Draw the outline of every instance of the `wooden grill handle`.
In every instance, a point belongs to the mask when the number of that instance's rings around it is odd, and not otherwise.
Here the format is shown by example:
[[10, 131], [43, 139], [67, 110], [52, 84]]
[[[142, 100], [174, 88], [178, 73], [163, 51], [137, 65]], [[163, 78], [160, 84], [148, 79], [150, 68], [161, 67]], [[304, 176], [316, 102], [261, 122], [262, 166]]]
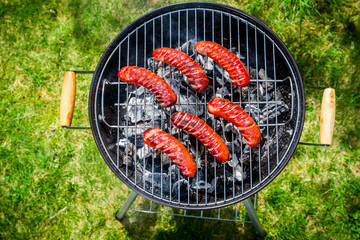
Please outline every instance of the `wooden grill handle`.
[[62, 87], [61, 99], [60, 110], [60, 126], [63, 127], [67, 127], [71, 126], [71, 122], [72, 120], [75, 102], [76, 82], [76, 75], [74, 71], [66, 71]]
[[320, 118], [320, 143], [322, 144], [326, 144], [331, 145], [332, 143], [333, 134], [335, 119], [335, 106], [336, 108], [335, 99], [335, 89], [331, 88], [326, 88], [324, 91], [322, 101], [321, 111]]

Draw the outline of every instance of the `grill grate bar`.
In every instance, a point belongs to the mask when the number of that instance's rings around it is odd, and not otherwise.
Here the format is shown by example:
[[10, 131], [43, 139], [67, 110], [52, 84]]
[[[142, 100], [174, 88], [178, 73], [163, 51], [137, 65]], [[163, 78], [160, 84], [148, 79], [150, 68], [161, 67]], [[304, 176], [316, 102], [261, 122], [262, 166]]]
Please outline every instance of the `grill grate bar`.
[[[239, 101], [235, 101], [233, 102], [239, 105], [245, 104], [249, 104], [256, 105], [259, 103], [260, 104], [267, 104], [265, 103], [272, 104], [278, 104], [281, 102], [277, 101], [260, 101], [259, 99], [259, 102], [255, 102]], [[182, 106], [200, 105], [207, 105], [207, 103], [201, 102], [196, 103], [192, 103], [188, 102], [190, 103], [179, 103], [175, 105]], [[134, 104], [118, 103], [114, 103], [115, 106], [119, 105], [122, 106], [138, 106], [138, 104]]]
[[[257, 38], [257, 27], [255, 27], [255, 47], [256, 65], [256, 78], [257, 80], [259, 79], [258, 72], [259, 71], [258, 64], [258, 55]], [[259, 164], [258, 162], [259, 170], [259, 179], [261, 182], [261, 149], [260, 145], [257, 147], [259, 151], [258, 158]], [[259, 82], [257, 81], [257, 99], [258, 105], [257, 103], [258, 109], [260, 109], [259, 100], [259, 93], [258, 95], [259, 89]], [[258, 119], [260, 119], [260, 112], [258, 112]], [[268, 106], [265, 107], [268, 108]]]
[[[153, 27], [152, 25], [153, 32], [152, 37], [153, 35], [152, 44], [153, 42], [152, 50], [154, 50], [156, 49], [155, 42], [155, 19], [153, 19], [152, 22]], [[154, 174], [152, 174], [152, 179], [151, 183], [152, 187], [151, 188], [151, 193], [153, 197], [154, 195]], [[152, 173], [154, 173], [154, 154], [152, 154]], [[155, 119], [155, 106], [153, 103], [153, 119]], [[155, 67], [153, 64], [153, 72], [155, 72], [155, 71], [154, 67]], [[153, 120], [153, 127], [155, 127], [155, 123]]]
[[[170, 36], [169, 47], [172, 48], [172, 27], [171, 29], [172, 23], [172, 14], [170, 14], [169, 19], [169, 32]], [[169, 181], [170, 189], [172, 189], [172, 179], [170, 176]], [[169, 198], [171, 202], [172, 196], [172, 191], [170, 191]], [[175, 127], [172, 125], [170, 125], [170, 130], [172, 133], [172, 129]], [[170, 166], [170, 170], [172, 166], [172, 161], [171, 160], [169, 164]], [[170, 71], [170, 79], [172, 79], [172, 71]], [[171, 80], [170, 83], [170, 87], [173, 88], [173, 85]], [[172, 109], [170, 109], [170, 116], [173, 114]], [[171, 69], [174, 69], [172, 68], [174, 67], [170, 66]], [[170, 208], [167, 208], [167, 212], [169, 209]]]
[[[258, 80], [254, 78], [250, 78], [250, 83], [271, 82], [283, 83], [284, 81], [288, 81], [288, 78], [282, 79], [266, 79], [268, 80], [262, 79], [258, 79]], [[116, 85], [118, 84], [123, 85], [127, 85], [127, 83], [125, 82], [118, 81], [115, 81], [107, 83], [111, 85]], [[172, 72], [177, 71], [174, 67]]]
[[[208, 152], [206, 150], [205, 152], [205, 180], [206, 186], [208, 183], [208, 160], [207, 156]], [[206, 40], [205, 25], [205, 10], [203, 10], [203, 38], [204, 42]], [[205, 204], [207, 204], [208, 193], [208, 189], [206, 187], [205, 189]], [[209, 58], [206, 56], [205, 58], [208, 65]], [[207, 121], [207, 117], [208, 115], [206, 111], [205, 117], [205, 121]], [[205, 92], [205, 99], [207, 99], [207, 92]], [[205, 109], [207, 109], [207, 101], [205, 104]]]
[[[198, 160], [199, 158], [198, 154], [199, 150], [198, 146], [199, 142], [197, 138], [196, 141], [196, 156], [195, 161], [198, 166], [199, 162]], [[197, 10], [195, 10], [195, 21], [194, 25], [195, 31], [195, 39], [197, 39]], [[198, 101], [197, 92], [196, 94], [196, 105], [195, 116], [198, 116]], [[197, 187], [196, 192], [196, 204], [199, 204], [199, 190]], [[197, 170], [196, 175], [197, 183], [199, 180], [199, 170], [198, 172]], [[197, 54], [195, 52], [195, 58]]]
[[[217, 177], [216, 173], [217, 163], [215, 159], [214, 160], [214, 176], [215, 190], [214, 199], [215, 197], [215, 202], [217, 202]], [[215, 26], [214, 19], [214, 10], [212, 10], [212, 39], [213, 43], [215, 41], [214, 38], [214, 24]], [[213, 81], [213, 95], [215, 95], [215, 81]], [[213, 71], [213, 79], [215, 79], [215, 71]], [[215, 129], [215, 121], [214, 124], [213, 129]]]
[[[138, 29], [136, 29], [136, 39], [135, 54], [136, 52], [135, 57], [135, 64], [138, 65]], [[135, 168], [136, 170], [137, 163], [137, 155], [136, 153], [132, 155], [134, 155], [135, 166]], [[134, 173], [135, 171], [135, 183], [137, 183], [137, 171], [135, 170]], [[135, 149], [137, 149], [137, 140], [135, 140]], [[135, 96], [136, 94], [136, 99], [138, 99], [138, 91], [136, 91]], [[137, 116], [137, 108], [135, 108], [135, 116]], [[135, 128], [137, 128], [137, 120], [135, 123]], [[138, 88], [138, 87], [139, 86], [135, 87]]]
[[[143, 67], [146, 68], [146, 55], [147, 43], [146, 39], [147, 33], [146, 35], [147, 31], [146, 32], [147, 28], [147, 24], [145, 24], [144, 27], [144, 43], [143, 41], [144, 47], [144, 58]], [[144, 103], [144, 109], [148, 109], [146, 107], [146, 98], [144, 93], [144, 99], [143, 97]], [[145, 171], [145, 157], [143, 157], [143, 174]], [[143, 191], [145, 191], [145, 178], [143, 178]], [[143, 156], [145, 156], [145, 146], [143, 149]], [[146, 129], [144, 128], [143, 130], [145, 131]]]
[[[278, 155], [279, 151], [278, 147], [279, 143], [278, 136], [278, 127], [276, 124], [275, 129], [276, 127], [276, 154], [277, 166], [279, 163], [279, 157]], [[276, 63], [275, 50], [274, 41], [273, 43], [273, 53], [274, 71], [274, 79], [276, 79]], [[276, 123], [278, 122], [277, 117], [277, 102], [276, 104], [277, 99], [277, 95], [275, 93], [275, 119]], [[275, 88], [275, 92], [277, 88], [277, 85], [276, 80], [274, 84]], [[292, 114], [291, 115], [292, 117]]]
[[[235, 167], [233, 164], [232, 169], [232, 185], [233, 189], [232, 194], [233, 192], [232, 197], [235, 197], [235, 176], [234, 178], [235, 171]], [[232, 125], [232, 134], [231, 139], [232, 137], [232, 144], [231, 142], [232, 148], [231, 147], [232, 158], [234, 158], [234, 125]], [[230, 41], [229, 45], [231, 48], [232, 44], [231, 25], [231, 19], [232, 21], [230, 14], [229, 16], [229, 41]], [[234, 101], [233, 96], [233, 84], [231, 83], [231, 99], [232, 103]]]
[[[179, 49], [181, 45], [180, 44], [180, 12], [178, 12], [178, 47]], [[180, 184], [178, 184], [178, 204], [180, 204]], [[180, 171], [178, 168], [177, 172], [178, 174], [178, 178], [176, 178], [180, 180]], [[178, 129], [178, 134], [180, 137], [180, 129]], [[178, 102], [179, 104], [179, 100], [178, 98]]]
[[[249, 44], [248, 27], [248, 22], [246, 22], [246, 38], [247, 58], [247, 71], [250, 72], [249, 65]], [[249, 152], [250, 160], [250, 165], [249, 169], [250, 175], [250, 188], [253, 188], [252, 179], [252, 162], [252, 150], [251, 148]], [[248, 102], [250, 102], [250, 95], [248, 95]], [[251, 107], [249, 110], [249, 115], [251, 115]], [[243, 139], [243, 136], [240, 137]]]
[[[223, 190], [224, 194], [223, 194], [225, 202], [226, 200], [226, 182], [227, 178], [226, 177], [226, 173], [225, 164], [221, 164], [223, 165], [223, 174], [224, 178], [223, 185], [224, 189]], [[223, 20], [223, 13], [221, 13], [221, 39], [222, 47], [224, 44], [224, 37]], [[225, 71], [223, 67], [222, 72], [222, 88], [223, 86], [222, 96], [224, 99], [224, 85], [225, 87], [224, 75]], [[225, 129], [224, 121], [225, 120], [221, 119], [221, 124], [223, 129]], [[223, 131], [222, 137], [225, 138], [225, 132]], [[219, 214], [220, 212], [220, 207], [219, 209]]]
[[[128, 38], [127, 45], [127, 64], [129, 67], [129, 52], [130, 38]], [[128, 177], [128, 151], [126, 151], [126, 161], [125, 159], [126, 165], [126, 177]], [[127, 117], [126, 118], [126, 127], [125, 131], [127, 132], [127, 137], [128, 135], [128, 124], [129, 114], [130, 113], [126, 112]], [[130, 84], [126, 83], [127, 92], [129, 92], [129, 85]], [[128, 108], [128, 104], [129, 104], [127, 100], [127, 110]]]
[[[186, 9], [186, 40], [188, 43], [189, 39], [189, 22], [188, 24], [189, 11], [190, 10]], [[188, 204], [190, 204], [190, 185], [189, 187], [190, 181], [188, 176], [187, 178], [187, 196]], [[187, 97], [188, 111], [189, 113], [189, 88], [187, 88]], [[186, 131], [188, 141], [187, 142], [187, 149], [189, 149], [189, 135], [191, 135], [187, 132]], [[187, 44], [186, 53], [187, 54], [189, 54], [189, 44]], [[184, 212], [185, 214], [185, 211]]]
[[[118, 128], [122, 129], [121, 128], [125, 129], [127, 128], [132, 129], [130, 128], [135, 128], [135, 126], [133, 125], [125, 126], [127, 125], [121, 125], [121, 124], [118, 126], [114, 125], [110, 125], [104, 121], [104, 122], [108, 127], [113, 128]], [[286, 125], [288, 122], [287, 120], [287, 122], [279, 124], [274, 123], [273, 125], [272, 123], [266, 124], [257, 124], [260, 128], [263, 127], [265, 127], [270, 126], [268, 127], [282, 126]], [[133, 105], [128, 105], [131, 106]]]
[[[237, 22], [238, 40], [238, 51], [241, 57], [240, 38], [240, 27], [239, 18], [237, 18]], [[243, 161], [241, 161], [241, 170], [243, 174], [242, 173], [241, 180], [242, 178], [241, 185], [241, 189], [242, 195], [244, 192], [244, 170]], [[241, 104], [242, 94], [242, 92], [240, 92], [239, 99], [240, 104]], [[240, 155], [240, 159], [243, 159], [243, 152], [241, 149]], [[243, 149], [243, 145], [241, 140], [240, 145], [242, 150]], [[247, 71], [249, 68], [247, 64], [247, 66]], [[234, 132], [234, 128], [233, 126], [233, 130]]]
[[[116, 165], [119, 169], [120, 165], [120, 147], [118, 143], [117, 145], [116, 152]], [[117, 126], [121, 125], [120, 124], [120, 105], [117, 105]], [[118, 47], [119, 50], [118, 69], [120, 69], [121, 63], [121, 49], [122, 48]], [[117, 128], [117, 135], [116, 140], [117, 138], [117, 143], [120, 141], [120, 128]], [[120, 87], [121, 89], [120, 83], [117, 88], [118, 90], [118, 97], [117, 99], [119, 103], [120, 101], [120, 92], [121, 94]]]
[[[160, 179], [161, 183], [160, 190], [161, 188], [160, 195], [161, 193], [161, 198], [163, 198], [163, 176], [162, 178], [163, 174], [163, 160], [164, 162], [163, 156], [165, 155], [161, 154], [161, 160], [160, 164], [161, 170], [160, 169], [161, 174], [161, 178]], [[161, 35], [161, 47], [165, 46], [163, 44], [163, 15], [161, 15], [161, 33], [160, 31]], [[161, 129], [163, 129], [163, 115], [161, 115]], [[162, 68], [162, 72], [164, 71]], [[155, 107], [155, 104], [154, 105]]]
[[[264, 54], [265, 72], [265, 79], [266, 83], [265, 88], [266, 92], [268, 92], [268, 85], [267, 81], [266, 81], [268, 77], [267, 76], [267, 70], [266, 53], [266, 39], [264, 34], [263, 36], [265, 37], [263, 38], [264, 44]], [[268, 174], [270, 171], [270, 163], [269, 146], [269, 142], [267, 139], [266, 143], [267, 147], [267, 158]], [[267, 115], [266, 122], [267, 123], [266, 130], [268, 137], [269, 135], [269, 128], [268, 123], [269, 125], [268, 117], [269, 119], [268, 107], [266, 109], [266, 117]], [[268, 99], [266, 97], [266, 106], [268, 106]], [[261, 182], [261, 177], [260, 180]]]

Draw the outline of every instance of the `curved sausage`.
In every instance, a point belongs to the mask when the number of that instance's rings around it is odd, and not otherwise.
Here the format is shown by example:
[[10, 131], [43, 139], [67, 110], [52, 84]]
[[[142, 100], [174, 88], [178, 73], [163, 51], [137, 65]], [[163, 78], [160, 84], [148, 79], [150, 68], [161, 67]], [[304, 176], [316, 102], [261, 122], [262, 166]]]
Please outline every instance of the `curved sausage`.
[[118, 77], [123, 81], [126, 82], [140, 85], [146, 88], [153, 93], [160, 103], [161, 107], [169, 107], [175, 104], [177, 100], [177, 96], [171, 87], [167, 84], [165, 80], [164, 80], [154, 73], [144, 68], [133, 66], [127, 66], [120, 69], [118, 73]]
[[210, 100], [208, 106], [208, 111], [214, 115], [218, 117], [224, 118], [225, 120], [229, 121], [235, 125], [239, 129], [241, 133], [244, 137], [247, 144], [252, 148], [257, 147], [260, 142], [261, 138], [260, 128], [255, 122], [244, 110], [234, 103], [226, 99], [221, 98], [217, 97]]
[[196, 164], [194, 161], [192, 156], [181, 142], [174, 137], [164, 132], [158, 128], [150, 128], [145, 131], [143, 135], [143, 141], [148, 145], [153, 148], [155, 148], [167, 154], [174, 162], [178, 167], [184, 176], [192, 177], [195, 175], [197, 168]]
[[190, 133], [200, 140], [214, 157], [221, 162], [226, 162], [229, 158], [229, 150], [219, 135], [208, 125], [204, 121], [197, 117], [189, 113], [182, 112], [178, 112], [171, 115], [171, 121], [175, 127], [182, 129]]
[[239, 87], [244, 87], [248, 85], [250, 80], [250, 76], [245, 67], [238, 57], [230, 51], [222, 46], [216, 43], [208, 41], [199, 41], [195, 46], [195, 50], [200, 53], [204, 55], [208, 56], [214, 60], [228, 72], [232, 80], [233, 84]]
[[173, 66], [181, 71], [188, 79], [192, 87], [195, 91], [199, 93], [205, 91], [209, 83], [206, 75], [200, 65], [188, 55], [178, 50], [169, 48], [160, 48], [153, 51], [153, 59], [165, 62]]

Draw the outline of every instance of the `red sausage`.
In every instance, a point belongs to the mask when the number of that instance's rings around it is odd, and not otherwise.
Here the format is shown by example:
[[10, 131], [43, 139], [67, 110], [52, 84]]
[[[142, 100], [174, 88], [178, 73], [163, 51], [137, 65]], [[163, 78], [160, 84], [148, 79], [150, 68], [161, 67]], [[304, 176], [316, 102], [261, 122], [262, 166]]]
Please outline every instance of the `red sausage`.
[[126, 82], [140, 85], [146, 88], [153, 93], [160, 103], [161, 107], [169, 107], [175, 104], [177, 100], [177, 96], [171, 87], [167, 84], [165, 80], [164, 80], [154, 73], [144, 68], [133, 66], [127, 66], [120, 69], [118, 73], [118, 76], [121, 80]]
[[148, 145], [153, 148], [155, 148], [165, 153], [176, 163], [182, 174], [189, 177], [193, 177], [195, 175], [197, 168], [196, 164], [193, 159], [192, 155], [190, 154], [183, 144], [174, 137], [164, 132], [158, 128], [150, 128], [145, 131], [143, 135], [143, 141]]
[[173, 66], [181, 71], [188, 79], [192, 87], [195, 91], [199, 93], [205, 91], [209, 83], [206, 75], [200, 65], [196, 62], [189, 56], [181, 51], [169, 48], [158, 48], [153, 53], [153, 58], [156, 60], [163, 61]]
[[171, 121], [175, 127], [182, 129], [192, 134], [204, 144], [208, 149], [211, 154], [221, 162], [226, 162], [229, 157], [229, 151], [227, 147], [218, 134], [208, 125], [203, 121], [197, 117], [191, 114], [183, 112], [178, 112], [171, 115]]
[[250, 76], [245, 67], [238, 57], [230, 51], [222, 46], [216, 43], [208, 41], [199, 41], [195, 46], [195, 50], [200, 53], [204, 55], [208, 56], [214, 60], [228, 72], [232, 80], [233, 84], [239, 87], [244, 87], [248, 85], [250, 80]]
[[249, 146], [253, 148], [257, 147], [260, 142], [261, 138], [260, 128], [255, 122], [244, 110], [234, 103], [226, 99], [221, 98], [217, 97], [210, 100], [208, 106], [208, 111], [214, 115], [218, 117], [224, 118], [225, 120], [229, 121], [235, 125], [239, 129], [241, 133], [244, 137], [246, 142]]

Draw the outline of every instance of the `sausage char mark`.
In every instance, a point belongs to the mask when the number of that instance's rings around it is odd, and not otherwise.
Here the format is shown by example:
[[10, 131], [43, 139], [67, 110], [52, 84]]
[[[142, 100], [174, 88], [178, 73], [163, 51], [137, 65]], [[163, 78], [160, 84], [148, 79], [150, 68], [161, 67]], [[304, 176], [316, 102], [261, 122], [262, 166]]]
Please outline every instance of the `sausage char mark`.
[[238, 57], [233, 53], [224, 47], [216, 43], [209, 41], [199, 41], [195, 46], [195, 50], [200, 53], [204, 55], [208, 56], [214, 60], [228, 72], [232, 80], [233, 84], [239, 87], [244, 87], [248, 85], [250, 81], [250, 77], [245, 67]]
[[154, 73], [144, 68], [139, 67], [135, 66], [127, 66], [120, 69], [118, 73], [118, 77], [123, 81], [126, 82], [140, 85], [148, 89], [152, 93], [153, 93], [160, 103], [161, 107], [169, 107], [175, 104], [177, 100], [177, 96], [171, 87], [167, 84], [165, 80], [164, 80]]
[[246, 142], [251, 148], [255, 148], [259, 145], [261, 138], [261, 134], [259, 126], [255, 122], [243, 109], [234, 103], [226, 99], [221, 98], [217, 97], [210, 100], [208, 106], [208, 111], [214, 115], [218, 117], [224, 118], [225, 120], [229, 121], [235, 125], [240, 131], [244, 138]]
[[181, 71], [188, 79], [191, 86], [195, 91], [199, 93], [205, 91], [208, 86], [209, 82], [205, 73], [200, 65], [188, 55], [178, 50], [170, 48], [160, 48], [153, 51], [153, 58], [156, 60], [162, 61], [167, 63]]
[[186, 131], [192, 134], [204, 144], [212, 155], [221, 162], [226, 162], [229, 157], [229, 151], [227, 147], [219, 135], [208, 125], [204, 121], [197, 117], [191, 114], [183, 112], [177, 112], [171, 115], [171, 122], [178, 128]]
[[194, 161], [192, 156], [181, 142], [171, 135], [164, 132], [158, 128], [150, 128], [145, 131], [143, 135], [143, 141], [148, 145], [153, 148], [155, 148], [167, 154], [174, 162], [178, 167], [184, 176], [192, 177], [195, 175], [197, 168], [196, 164]]

